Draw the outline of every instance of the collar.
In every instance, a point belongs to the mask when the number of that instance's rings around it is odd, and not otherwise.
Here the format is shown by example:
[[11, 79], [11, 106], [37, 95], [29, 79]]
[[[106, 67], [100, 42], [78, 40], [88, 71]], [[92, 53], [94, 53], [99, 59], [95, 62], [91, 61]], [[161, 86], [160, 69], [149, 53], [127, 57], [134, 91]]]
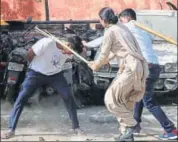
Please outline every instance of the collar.
[[107, 30], [115, 24], [110, 24], [105, 28], [105, 32]]

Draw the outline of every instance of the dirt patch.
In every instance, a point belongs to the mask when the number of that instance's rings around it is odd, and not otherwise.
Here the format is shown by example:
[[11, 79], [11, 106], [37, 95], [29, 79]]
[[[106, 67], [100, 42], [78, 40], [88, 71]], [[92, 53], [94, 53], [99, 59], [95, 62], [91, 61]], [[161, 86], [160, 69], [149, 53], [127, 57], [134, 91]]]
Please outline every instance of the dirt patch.
[[[109, 122], [105, 121], [101, 123], [92, 122], [89, 118], [94, 115], [101, 115], [98, 117], [105, 116], [102, 114], [111, 115], [107, 111], [104, 106], [95, 107], [97, 106], [88, 107], [78, 110], [78, 114], [80, 125], [87, 135], [85, 136], [77, 136], [73, 134], [71, 127], [71, 123], [63, 103], [60, 96], [53, 96], [43, 99], [39, 105], [33, 105], [30, 107], [25, 107], [19, 121], [15, 137], [7, 141], [44, 141], [42, 140], [49, 141], [71, 141], [69, 140], [76, 141], [112, 141], [115, 136], [117, 136], [118, 132], [117, 126], [119, 125], [117, 123], [112, 117], [113, 121], [109, 120]], [[150, 113], [144, 110], [143, 123], [143, 134], [146, 132], [153, 133], [149, 135], [136, 136], [135, 139], [138, 140], [158, 140], [154, 136], [158, 134], [162, 131], [159, 125]], [[7, 130], [9, 113], [12, 107], [6, 103], [2, 102], [1, 105], [1, 131]], [[175, 118], [171, 117], [175, 123], [177, 115], [175, 116], [176, 107], [174, 105], [173, 109], [171, 106], [169, 109], [166, 106], [166, 110], [170, 116], [174, 115]]]

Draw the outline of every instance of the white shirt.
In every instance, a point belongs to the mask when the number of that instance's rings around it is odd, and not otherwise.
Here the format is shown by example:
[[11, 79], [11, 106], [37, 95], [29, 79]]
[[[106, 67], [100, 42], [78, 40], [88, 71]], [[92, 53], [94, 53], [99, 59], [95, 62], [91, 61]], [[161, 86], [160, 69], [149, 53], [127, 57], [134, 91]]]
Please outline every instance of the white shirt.
[[139, 45], [143, 55], [145, 59], [146, 59], [148, 63], [158, 64], [158, 58], [154, 50], [153, 51], [152, 42], [151, 36], [148, 33], [143, 30], [139, 29], [141, 28], [136, 27], [133, 21], [133, 20], [127, 23], [124, 23], [125, 27], [126, 25], [132, 33], [136, 39]]
[[71, 63], [65, 63], [66, 61], [66, 59], [71, 58], [69, 55], [65, 54], [63, 54], [61, 50], [57, 48], [56, 43], [56, 42], [49, 38], [42, 38], [42, 39], [37, 42], [37, 43], [32, 46], [32, 50], [33, 50], [36, 56], [34, 56], [34, 57], [30, 64], [29, 68], [35, 71], [45, 75], [53, 75], [60, 72], [61, 71], [67, 69], [72, 68], [72, 67]]

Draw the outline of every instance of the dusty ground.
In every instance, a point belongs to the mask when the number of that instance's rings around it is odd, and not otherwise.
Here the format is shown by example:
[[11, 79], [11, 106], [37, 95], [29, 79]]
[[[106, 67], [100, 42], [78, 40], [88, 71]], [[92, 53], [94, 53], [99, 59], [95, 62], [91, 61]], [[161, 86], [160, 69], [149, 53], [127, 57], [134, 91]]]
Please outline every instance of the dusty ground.
[[[89, 141], [97, 141], [101, 140], [106, 141], [112, 141], [114, 136], [117, 136], [117, 123], [112, 115], [106, 111], [105, 107], [99, 106], [101, 107], [92, 106], [94, 107], [87, 107], [83, 109], [78, 110], [78, 115], [80, 123], [81, 128], [84, 130], [87, 135], [85, 136], [77, 136], [72, 133], [70, 120], [68, 120], [68, 116], [63, 104], [59, 96], [53, 97], [55, 96], [44, 99], [39, 105], [34, 104], [33, 106], [25, 108], [21, 117], [16, 133], [16, 137], [8, 140], [9, 141], [42, 141], [43, 138], [46, 141], [67, 141], [71, 140], [73, 141], [77, 140], [78, 141], [82, 140]], [[144, 110], [142, 127], [143, 127], [142, 133], [139, 136], [135, 136], [135, 140], [143, 140], [150, 141], [157, 140], [157, 135], [162, 133], [162, 129], [158, 123], [150, 113], [146, 110]], [[10, 113], [11, 107], [7, 103], [1, 102], [1, 131], [7, 130], [8, 117], [9, 111]], [[164, 106], [163, 108], [169, 117], [175, 124], [177, 127], [177, 106]]]

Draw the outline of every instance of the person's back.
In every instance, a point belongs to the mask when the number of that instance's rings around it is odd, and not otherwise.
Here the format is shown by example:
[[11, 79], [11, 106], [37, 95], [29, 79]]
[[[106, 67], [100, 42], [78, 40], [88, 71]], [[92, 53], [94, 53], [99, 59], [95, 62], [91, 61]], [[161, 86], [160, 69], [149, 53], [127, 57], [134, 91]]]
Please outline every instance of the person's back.
[[132, 33], [136, 39], [139, 45], [141, 50], [144, 57], [147, 61], [149, 63], [158, 64], [158, 59], [156, 54], [152, 46], [152, 41], [151, 37], [147, 32], [142, 30], [139, 28], [135, 26], [134, 21], [129, 21], [128, 23], [124, 23], [124, 24]]
[[[115, 54], [117, 59], [120, 60], [120, 70], [122, 73], [122, 66], [125, 66], [130, 67], [131, 71], [136, 73], [137, 79], [135, 79], [134, 88], [139, 90], [143, 83], [145, 78], [147, 77], [148, 73], [147, 63], [143, 56], [140, 48], [138, 43], [136, 39], [129, 29], [122, 24], [118, 23], [117, 25], [113, 25], [106, 30], [107, 34], [112, 33], [113, 36], [110, 38], [114, 38], [116, 40], [112, 40], [112, 43], [111, 52]], [[134, 98], [134, 101], [139, 101], [143, 97], [143, 93], [140, 93], [140, 95], [136, 95], [138, 96]], [[125, 61], [129, 59], [131, 60], [133, 59], [135, 60], [131, 62]], [[139, 68], [138, 62], [141, 64]], [[137, 62], [133, 62], [136, 61], [137, 59]]]
[[[137, 54], [142, 61], [143, 56], [142, 58], [142, 55], [141, 50], [137, 42], [137, 41], [131, 32], [127, 27], [122, 24], [118, 23], [117, 25], [113, 25], [108, 28], [106, 32], [108, 33], [106, 34], [110, 34], [114, 36], [112, 37], [110, 37], [115, 39], [112, 44], [113, 44], [112, 48], [112, 52], [116, 54], [117, 56], [122, 58], [126, 56], [128, 54]], [[108, 50], [110, 49], [105, 49]]]
[[141, 121], [142, 111], [144, 106], [150, 111], [159, 122], [164, 129], [165, 133], [158, 138], [165, 140], [170, 140], [177, 139], [177, 130], [174, 125], [167, 117], [161, 108], [156, 102], [156, 98], [154, 96], [154, 86], [156, 82], [159, 78], [160, 72], [160, 67], [158, 63], [158, 59], [152, 47], [152, 42], [151, 38], [148, 33], [135, 26], [134, 21], [135, 20], [136, 21], [137, 19], [135, 11], [129, 8], [124, 10], [119, 14], [120, 22], [127, 26], [135, 37], [142, 51], [143, 56], [144, 56], [148, 63], [149, 69], [149, 74], [146, 81], [146, 89], [145, 94], [140, 102], [139, 102], [135, 104], [134, 113], [134, 117], [137, 122], [137, 124], [134, 129], [136, 130], [133, 130], [137, 133], [139, 133], [141, 129], [140, 125]]

